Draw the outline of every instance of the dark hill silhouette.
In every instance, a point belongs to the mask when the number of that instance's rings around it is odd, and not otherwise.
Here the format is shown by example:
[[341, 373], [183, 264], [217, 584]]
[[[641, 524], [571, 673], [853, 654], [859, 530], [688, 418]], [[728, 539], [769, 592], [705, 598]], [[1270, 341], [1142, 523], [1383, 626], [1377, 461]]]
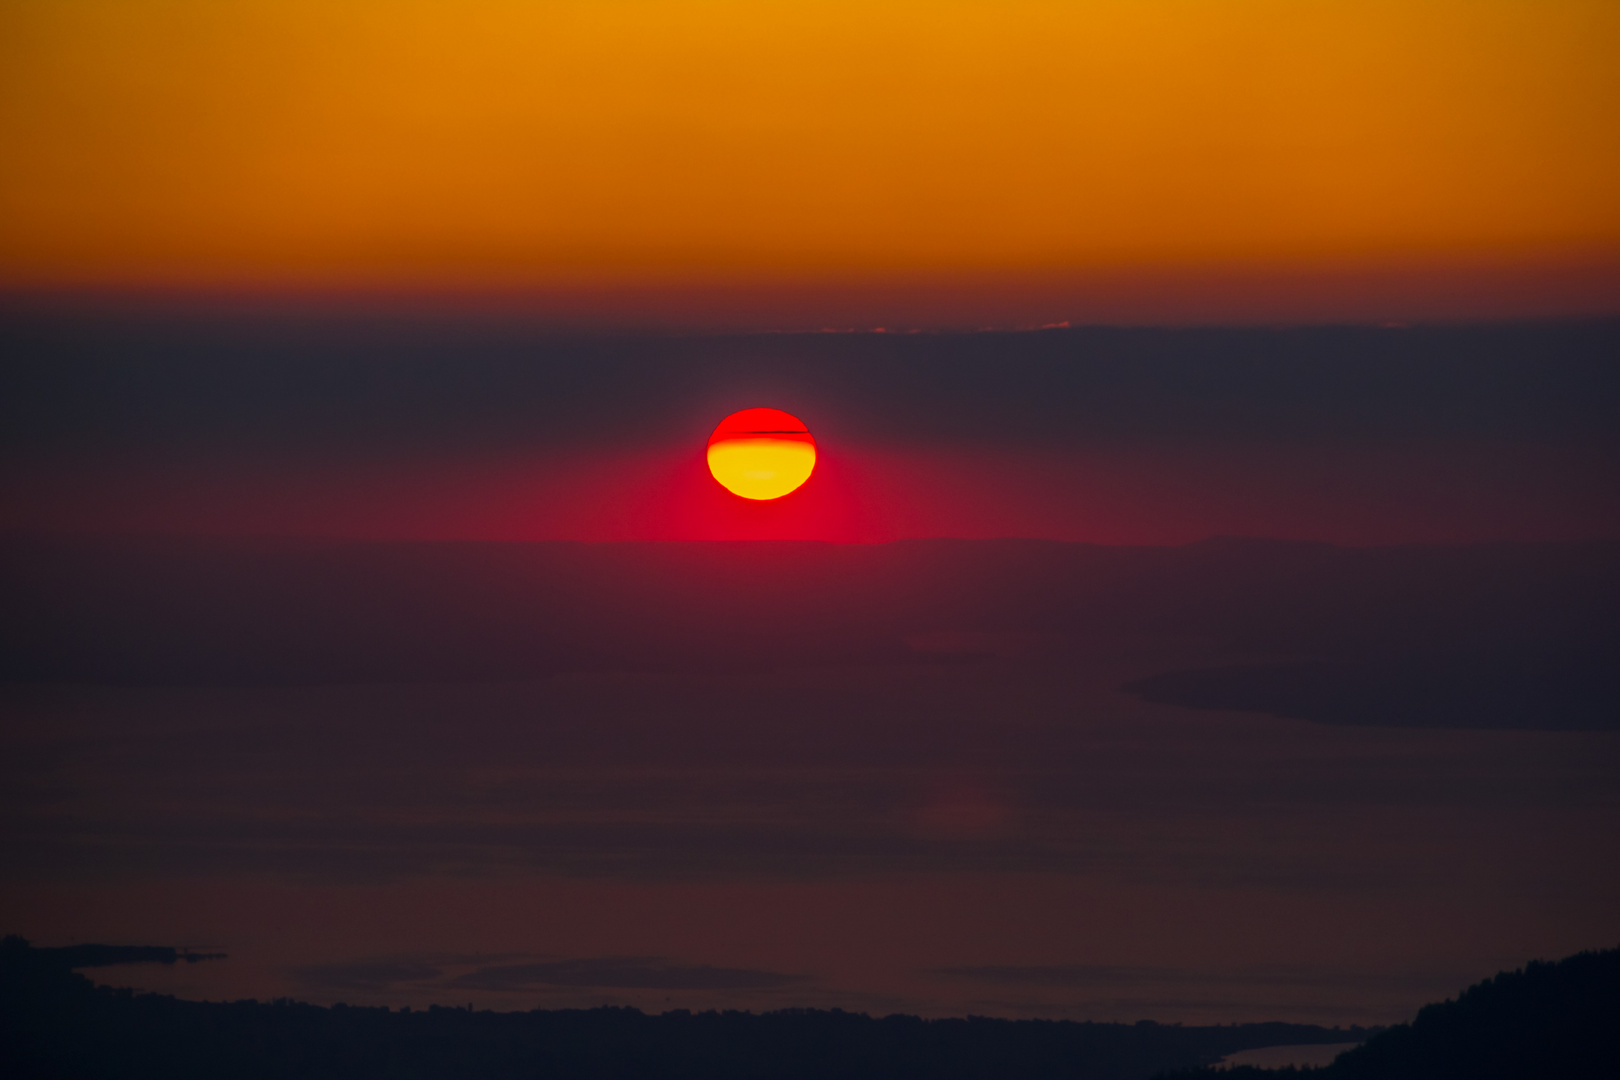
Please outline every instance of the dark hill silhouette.
[[1557, 962], [1533, 962], [1523, 969], [1501, 973], [1469, 988], [1456, 999], [1425, 1006], [1411, 1023], [1394, 1026], [1337, 1058], [1331, 1065], [1315, 1070], [1266, 1070], [1249, 1067], [1227, 1070], [1203, 1068], [1166, 1075], [1159, 1080], [1271, 1080], [1290, 1075], [1308, 1075], [1314, 1080], [1604, 1080], [1620, 1073], [1620, 949], [1578, 954]]
[[1160, 1071], [1212, 1062], [1241, 1049], [1280, 1044], [1341, 1042], [1364, 1038], [1369, 1032], [1277, 1023], [1203, 1027], [977, 1019], [926, 1020], [902, 1015], [877, 1018], [834, 1010], [646, 1014], [626, 1008], [501, 1013], [437, 1007], [424, 1011], [314, 1006], [290, 1001], [207, 1003], [98, 987], [69, 968], [75, 950], [32, 949], [22, 938], [8, 937], [0, 947], [0, 1076], [62, 1080], [202, 1080], [300, 1077], [310, 1080], [438, 1080], [442, 1079], [651, 1080], [692, 1077], [707, 1080], [992, 1080], [1143, 1080]]

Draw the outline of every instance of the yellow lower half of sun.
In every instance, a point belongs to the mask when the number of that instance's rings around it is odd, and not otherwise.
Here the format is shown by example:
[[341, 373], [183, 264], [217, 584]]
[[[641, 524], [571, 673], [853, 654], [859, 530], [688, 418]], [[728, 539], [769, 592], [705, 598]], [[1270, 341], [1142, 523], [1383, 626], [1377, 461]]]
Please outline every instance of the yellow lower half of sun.
[[807, 481], [815, 467], [816, 451], [813, 445], [800, 441], [766, 438], [740, 438], [715, 442], [708, 447], [707, 458], [710, 472], [720, 484], [735, 494], [748, 499], [769, 500], [787, 495]]

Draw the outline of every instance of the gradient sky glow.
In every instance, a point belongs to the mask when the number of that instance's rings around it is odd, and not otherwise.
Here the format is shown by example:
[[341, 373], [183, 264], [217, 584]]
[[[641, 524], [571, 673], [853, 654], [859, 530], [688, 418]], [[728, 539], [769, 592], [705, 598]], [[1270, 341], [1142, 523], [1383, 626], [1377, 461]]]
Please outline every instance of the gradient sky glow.
[[[1602, 0], [976, 2], [425, 2], [21, 0], [0, 13], [0, 137], [10, 164], [0, 177], [0, 282], [13, 289], [67, 288], [514, 291], [583, 290], [611, 315], [685, 289], [679, 309], [759, 307], [770, 293], [784, 325], [806, 324], [805, 291], [879, 285], [897, 291], [888, 313], [926, 325], [964, 318], [963, 291], [991, 316], [1008, 305], [983, 299], [995, 283], [1056, 293], [1027, 317], [1113, 307], [1145, 317], [1319, 315], [1323, 300], [1302, 295], [1258, 306], [1251, 289], [1212, 298], [1210, 282], [1247, 274], [1275, 292], [1316, 276], [1404, 280], [1359, 303], [1368, 318], [1416, 291], [1401, 314], [1452, 313], [1488, 278], [1495, 307], [1513, 312], [1614, 311], [1620, 251], [1620, 9]], [[850, 318], [883, 319], [886, 310], [845, 304]]]
[[[1498, 970], [1620, 940], [1620, 2], [1577, 0], [3, 0], [0, 19], [0, 929], [37, 942], [204, 946], [228, 961], [112, 969], [105, 978], [186, 997], [485, 1007], [789, 1008], [1108, 1020], [1391, 1023]], [[724, 417], [766, 405], [815, 433], [814, 477], [778, 500], [739, 499], [714, 482], [705, 446]]]

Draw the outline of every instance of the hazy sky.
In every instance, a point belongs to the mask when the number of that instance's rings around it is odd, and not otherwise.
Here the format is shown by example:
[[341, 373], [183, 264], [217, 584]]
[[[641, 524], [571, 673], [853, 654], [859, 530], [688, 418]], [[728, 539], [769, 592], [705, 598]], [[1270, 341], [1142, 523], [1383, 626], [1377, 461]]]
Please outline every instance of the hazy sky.
[[[862, 1010], [1114, 1020], [1392, 1022], [1501, 968], [1612, 943], [1620, 933], [1615, 667], [1616, 545], [1350, 549], [1258, 542], [1111, 549], [1017, 541], [922, 541], [899, 545], [351, 545], [143, 540], [4, 547], [0, 753], [0, 921], [46, 945], [94, 941], [212, 946], [230, 959], [169, 969], [104, 969], [97, 977], [191, 996], [522, 1008], [620, 1003], [649, 1008], [833, 1006]], [[1166, 668], [1340, 660], [1355, 677], [1333, 723], [1145, 702], [1121, 686]], [[1470, 716], [1479, 674], [1526, 704], [1520, 715]], [[1365, 688], [1386, 656], [1408, 674]]]
[[[1125, 1020], [1389, 1022], [1503, 967], [1617, 940], [1617, 572], [1615, 323], [1389, 329], [1062, 330], [1022, 334], [556, 338], [514, 320], [77, 308], [4, 320], [0, 576], [0, 923], [38, 941], [213, 945], [231, 959], [170, 969], [109, 969], [103, 977], [199, 997], [429, 1004], [844, 1008]], [[776, 504], [734, 500], [704, 473], [707, 433], [730, 410], [770, 401], [809, 421], [823, 454], [808, 485]], [[777, 538], [901, 543], [581, 544], [576, 541]], [[1203, 669], [1161, 680], [1151, 702], [1126, 689], [1135, 679]]]
[[[1113, 543], [1185, 543], [1223, 534], [1358, 543], [1587, 539], [1620, 535], [1614, 491], [1620, 482], [1618, 323], [1390, 329], [1059, 330], [1032, 334], [559, 338], [528, 322], [491, 317], [67, 310], [0, 320], [0, 339], [12, 361], [0, 378], [0, 524], [14, 533], [132, 532], [406, 539], [799, 539], [877, 541], [908, 537], [1033, 537]], [[779, 503], [743, 505], [713, 484], [703, 458], [709, 432], [731, 411], [769, 403], [808, 422], [821, 447], [816, 481]]]

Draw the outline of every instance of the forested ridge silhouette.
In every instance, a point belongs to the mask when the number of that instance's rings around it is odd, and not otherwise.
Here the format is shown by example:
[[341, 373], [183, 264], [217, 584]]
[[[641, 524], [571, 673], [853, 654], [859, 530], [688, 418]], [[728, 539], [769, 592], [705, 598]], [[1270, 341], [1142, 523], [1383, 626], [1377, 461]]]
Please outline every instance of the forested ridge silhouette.
[[[78, 958], [109, 954], [33, 948], [21, 938], [8, 936], [0, 950], [0, 1072], [9, 1077], [96, 1078], [322, 1078], [411, 1080], [528, 1078], [782, 1080], [837, 1078], [1143, 1080], [1163, 1070], [1209, 1063], [1242, 1049], [1290, 1043], [1333, 1043], [1364, 1039], [1370, 1031], [1275, 1023], [1201, 1027], [977, 1018], [928, 1020], [902, 1014], [880, 1018], [837, 1010], [794, 1009], [768, 1013], [675, 1011], [653, 1016], [628, 1007], [505, 1013], [441, 1007], [418, 1011], [336, 1005], [328, 1008], [292, 1001], [211, 1003], [97, 986], [68, 966]], [[131, 954], [125, 961], [164, 958]]]
[[1158, 1080], [1271, 1080], [1308, 1074], [1311, 1080], [1602, 1080], [1620, 1075], [1620, 949], [1583, 952], [1556, 962], [1532, 962], [1523, 969], [1500, 973], [1467, 989], [1456, 999], [1424, 1006], [1411, 1023], [1392, 1026], [1320, 1069], [1198, 1068], [1165, 1075]]

